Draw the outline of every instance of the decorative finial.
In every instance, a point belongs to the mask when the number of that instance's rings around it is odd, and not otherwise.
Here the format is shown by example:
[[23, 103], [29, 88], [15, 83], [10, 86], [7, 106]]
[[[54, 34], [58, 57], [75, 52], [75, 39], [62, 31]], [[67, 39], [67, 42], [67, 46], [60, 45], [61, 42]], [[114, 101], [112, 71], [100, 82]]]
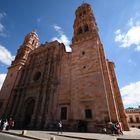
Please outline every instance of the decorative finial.
[[83, 4], [86, 2], [83, 0]]

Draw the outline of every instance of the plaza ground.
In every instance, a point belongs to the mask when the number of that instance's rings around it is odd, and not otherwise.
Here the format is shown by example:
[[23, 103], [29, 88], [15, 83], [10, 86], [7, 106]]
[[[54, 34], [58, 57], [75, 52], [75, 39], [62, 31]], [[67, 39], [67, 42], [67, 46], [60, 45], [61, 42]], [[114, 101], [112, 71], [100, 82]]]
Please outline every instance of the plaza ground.
[[133, 128], [129, 131], [125, 131], [124, 134], [125, 135], [119, 135], [113, 136], [109, 134], [92, 133], [84, 133], [68, 132], [64, 132], [61, 134], [56, 133], [58, 132], [52, 131], [32, 131], [34, 130], [23, 131], [26, 133], [23, 135], [22, 136], [23, 130], [15, 130], [3, 131], [0, 133], [4, 133], [8, 135], [13, 135], [21, 137], [30, 138], [28, 139], [43, 140], [81, 140], [79, 139], [88, 140], [133, 140], [137, 139], [135, 140], [140, 140], [140, 129]]

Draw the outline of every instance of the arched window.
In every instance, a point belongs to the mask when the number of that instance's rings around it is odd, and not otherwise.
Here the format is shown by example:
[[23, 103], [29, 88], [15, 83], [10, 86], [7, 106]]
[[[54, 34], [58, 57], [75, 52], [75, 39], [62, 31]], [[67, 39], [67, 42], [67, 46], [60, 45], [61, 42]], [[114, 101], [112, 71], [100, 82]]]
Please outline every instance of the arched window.
[[83, 11], [83, 16], [86, 15], [86, 11]]
[[82, 34], [82, 28], [80, 26], [78, 30], [78, 35], [81, 34]]
[[88, 32], [89, 30], [88, 25], [85, 25], [84, 28], [84, 32]]
[[33, 46], [35, 44], [35, 40], [33, 40], [32, 43]]

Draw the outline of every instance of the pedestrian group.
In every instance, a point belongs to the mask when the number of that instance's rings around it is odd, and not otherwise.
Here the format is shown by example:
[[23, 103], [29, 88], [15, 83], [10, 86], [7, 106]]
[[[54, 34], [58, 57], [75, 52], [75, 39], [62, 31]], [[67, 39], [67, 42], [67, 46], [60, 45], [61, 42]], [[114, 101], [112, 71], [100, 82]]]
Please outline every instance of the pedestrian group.
[[9, 120], [5, 119], [0, 119], [0, 130], [8, 130], [13, 128], [14, 126], [14, 121], [10, 116]]

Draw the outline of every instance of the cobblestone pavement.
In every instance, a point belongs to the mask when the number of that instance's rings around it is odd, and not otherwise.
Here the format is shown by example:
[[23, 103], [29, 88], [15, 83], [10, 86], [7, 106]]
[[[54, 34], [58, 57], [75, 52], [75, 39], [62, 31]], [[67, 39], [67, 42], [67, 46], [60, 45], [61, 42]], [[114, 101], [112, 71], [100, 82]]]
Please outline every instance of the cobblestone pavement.
[[127, 140], [125, 139], [130, 140], [128, 139], [133, 140], [140, 140], [140, 129], [139, 129], [134, 128], [129, 131], [125, 131], [124, 134], [125, 135], [114, 136], [107, 134], [91, 133], [84, 133], [68, 132], [64, 132], [61, 134], [56, 133], [58, 132], [50, 131], [33, 131], [29, 130], [28, 132], [23, 135], [22, 134], [23, 131], [21, 130], [16, 130], [4, 131], [3, 133], [11, 134], [11, 135], [24, 136], [24, 137], [33, 139], [38, 140], [68, 140], [98, 140]]

